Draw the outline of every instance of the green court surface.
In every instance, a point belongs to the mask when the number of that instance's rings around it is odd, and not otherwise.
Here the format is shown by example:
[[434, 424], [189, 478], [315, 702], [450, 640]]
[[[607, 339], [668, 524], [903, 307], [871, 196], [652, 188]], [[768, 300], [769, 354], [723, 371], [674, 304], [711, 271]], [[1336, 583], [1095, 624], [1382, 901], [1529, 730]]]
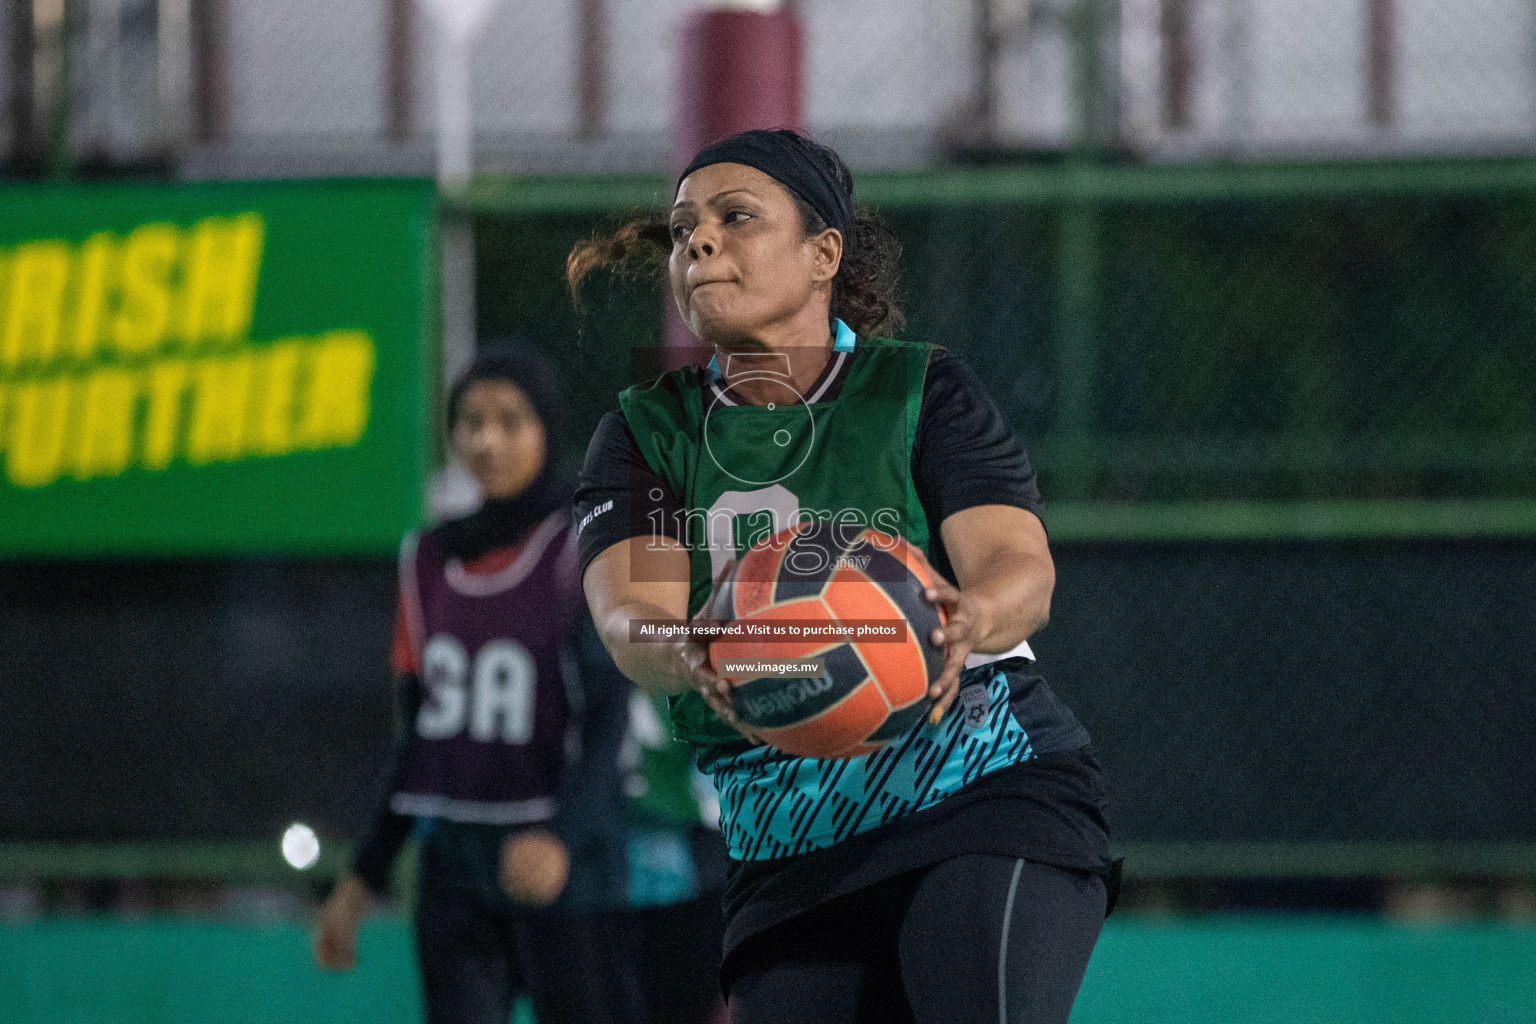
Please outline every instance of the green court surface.
[[[1411, 928], [1386, 926], [1363, 918], [1299, 917], [1211, 918], [1165, 923], [1128, 919], [1112, 922], [1099, 943], [1073, 1018], [1074, 1024], [1339, 1024], [1460, 1022], [1496, 1024], [1536, 1021], [1536, 928], [1492, 925]], [[407, 923], [395, 917], [371, 923], [361, 937], [359, 969], [346, 975], [325, 975], [310, 966], [306, 931], [293, 923], [247, 926], [151, 919], [137, 922], [83, 920], [0, 927], [0, 1023], [11, 1024], [236, 1024], [240, 1022], [403, 1022], [419, 1018]]]

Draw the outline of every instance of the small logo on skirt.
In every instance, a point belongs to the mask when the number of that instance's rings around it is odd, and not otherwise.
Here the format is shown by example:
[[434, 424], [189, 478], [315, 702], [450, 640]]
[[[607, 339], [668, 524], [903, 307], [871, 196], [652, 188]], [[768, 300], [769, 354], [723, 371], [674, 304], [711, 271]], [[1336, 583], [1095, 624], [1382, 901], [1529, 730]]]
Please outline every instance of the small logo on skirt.
[[988, 689], [984, 684], [974, 683], [965, 687], [960, 691], [959, 696], [962, 707], [965, 727], [972, 730], [978, 729], [985, 724], [989, 716], [990, 704]]

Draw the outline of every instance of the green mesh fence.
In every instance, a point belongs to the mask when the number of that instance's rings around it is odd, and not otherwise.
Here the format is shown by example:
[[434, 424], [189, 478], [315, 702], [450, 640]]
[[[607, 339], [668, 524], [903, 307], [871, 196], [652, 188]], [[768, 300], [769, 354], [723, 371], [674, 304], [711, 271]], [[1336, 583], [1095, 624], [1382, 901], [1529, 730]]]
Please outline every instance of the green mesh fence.
[[[906, 245], [907, 336], [941, 342], [969, 356], [1013, 419], [1040, 470], [1059, 575], [1051, 623], [1036, 643], [1044, 673], [1095, 735], [1112, 785], [1111, 823], [1132, 875], [1206, 877], [1391, 874], [1536, 876], [1529, 737], [1536, 719], [1529, 654], [1536, 558], [1536, 346], [1532, 342], [1536, 160], [1382, 164], [1027, 168], [859, 176], [859, 193], [882, 207]], [[27, 773], [0, 806], [0, 873], [8, 878], [192, 873], [212, 877], [285, 877], [275, 840], [290, 820], [314, 824], [328, 844], [353, 835], [375, 793], [388, 713], [383, 658], [393, 600], [390, 562], [316, 565], [257, 561], [205, 566], [11, 566], [0, 589], [0, 677], [16, 681], [5, 738]], [[476, 216], [480, 334], [522, 334], [564, 365], [571, 427], [563, 457], [572, 463], [628, 378], [632, 346], [660, 344], [662, 298], [655, 282], [594, 278], [579, 316], [566, 297], [560, 269], [573, 241], [667, 195], [663, 179], [641, 177], [484, 180], [456, 201]], [[113, 715], [101, 715], [102, 692], [122, 692]]]
[[[1531, 634], [1536, 520], [1536, 159], [1490, 159], [1275, 165], [1053, 166], [856, 175], [859, 196], [880, 208], [904, 244], [905, 336], [941, 343], [969, 357], [1015, 424], [1039, 469], [1059, 575], [1051, 623], [1036, 643], [1043, 671], [1096, 736], [1114, 795], [1110, 822], [1135, 874], [1531, 874], [1536, 868], [1528, 800], [1532, 678], [1519, 636]], [[578, 438], [613, 404], [632, 346], [660, 343], [662, 296], [656, 283], [593, 279], [580, 317], [562, 292], [560, 270], [572, 240], [668, 198], [665, 180], [643, 177], [482, 181], [457, 201], [477, 215], [481, 333], [520, 332], [556, 355], [571, 374]]]
[[[1099, 538], [1530, 535], [1536, 529], [1536, 295], [1531, 279], [1536, 255], [1536, 161], [1514, 159], [1278, 166], [1052, 167], [859, 176], [859, 195], [879, 208], [904, 244], [905, 335], [947, 345], [974, 361], [1028, 443], [1055, 508], [1054, 536]], [[574, 402], [581, 427], [591, 424], [623, 382], [628, 347], [660, 342], [660, 292], [646, 282], [593, 281], [584, 318], [574, 315], [560, 287], [560, 267], [572, 241], [666, 197], [664, 181], [640, 175], [613, 179], [507, 179], [482, 182], [459, 200], [477, 215], [481, 333], [521, 333], [559, 352], [584, 383]]]

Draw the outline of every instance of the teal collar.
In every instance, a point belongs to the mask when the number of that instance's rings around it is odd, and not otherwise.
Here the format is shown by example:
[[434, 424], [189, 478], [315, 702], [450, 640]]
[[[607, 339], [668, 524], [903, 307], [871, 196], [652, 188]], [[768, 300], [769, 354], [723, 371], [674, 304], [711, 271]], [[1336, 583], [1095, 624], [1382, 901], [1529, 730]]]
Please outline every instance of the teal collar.
[[[833, 348], [833, 352], [853, 352], [856, 348], [857, 337], [854, 331], [838, 317], [833, 321], [835, 325], [835, 338]], [[712, 356], [707, 368], [712, 377], [717, 378], [721, 376], [717, 354]]]
[[840, 319], [835, 319], [834, 323], [836, 327], [836, 336], [833, 348], [833, 352], [851, 352], [855, 350], [857, 338], [852, 329]]

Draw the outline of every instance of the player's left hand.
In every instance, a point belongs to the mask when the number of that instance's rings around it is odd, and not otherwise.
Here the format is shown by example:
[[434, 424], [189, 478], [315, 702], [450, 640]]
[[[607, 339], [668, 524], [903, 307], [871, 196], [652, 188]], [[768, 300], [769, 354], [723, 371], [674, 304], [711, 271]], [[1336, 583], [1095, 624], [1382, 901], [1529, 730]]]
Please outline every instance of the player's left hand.
[[543, 909], [553, 904], [565, 888], [569, 875], [570, 857], [566, 846], [550, 831], [535, 828], [521, 831], [507, 837], [502, 846], [499, 866], [500, 882], [503, 889], [514, 902]]
[[929, 717], [929, 725], [938, 725], [958, 695], [961, 674], [966, 659], [985, 632], [980, 623], [982, 609], [976, 600], [948, 583], [928, 562], [920, 550], [914, 547], [912, 551], [920, 557], [935, 583], [924, 591], [925, 599], [940, 609], [943, 621], [940, 627], [934, 629], [928, 639], [931, 644], [945, 647], [945, 658], [941, 674], [930, 686], [928, 695], [933, 704]]

